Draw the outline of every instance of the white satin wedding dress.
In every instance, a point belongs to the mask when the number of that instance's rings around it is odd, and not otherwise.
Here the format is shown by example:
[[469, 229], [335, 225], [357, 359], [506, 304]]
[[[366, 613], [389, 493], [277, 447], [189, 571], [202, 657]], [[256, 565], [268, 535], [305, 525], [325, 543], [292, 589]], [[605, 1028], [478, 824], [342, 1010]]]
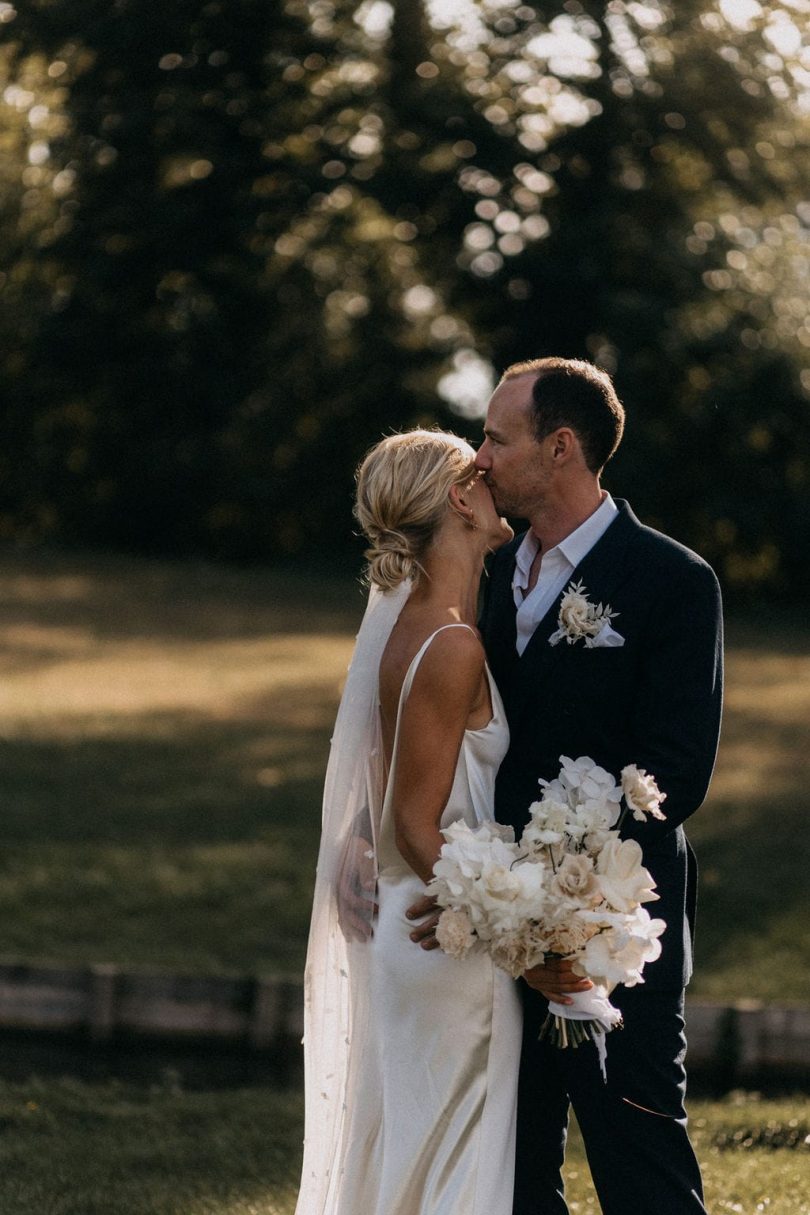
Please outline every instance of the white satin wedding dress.
[[[329, 1200], [322, 1209], [330, 1215], [511, 1215], [517, 1075], [520, 1052], [521, 1015], [515, 983], [482, 952], [457, 961], [437, 950], [427, 952], [410, 940], [405, 910], [424, 893], [424, 885], [396, 851], [391, 801], [401, 715], [420, 662], [437, 633], [428, 638], [412, 660], [401, 690], [388, 791], [383, 800], [377, 848], [379, 910], [370, 943], [352, 947], [364, 953], [369, 999], [361, 1056], [352, 1056], [346, 1095], [343, 1145]], [[494, 716], [484, 728], [465, 731], [450, 797], [440, 821], [443, 827], [461, 818], [473, 826], [492, 819], [495, 774], [508, 746], [508, 729], [498, 691], [487, 669]], [[299, 1202], [298, 1215], [311, 1215]]]

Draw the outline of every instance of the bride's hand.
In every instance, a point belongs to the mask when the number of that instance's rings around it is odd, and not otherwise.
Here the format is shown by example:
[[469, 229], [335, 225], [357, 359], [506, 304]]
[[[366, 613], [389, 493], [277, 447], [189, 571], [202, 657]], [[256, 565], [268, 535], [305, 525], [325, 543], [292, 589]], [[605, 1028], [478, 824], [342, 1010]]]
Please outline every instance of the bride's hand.
[[438, 922], [440, 913], [434, 898], [430, 896], [424, 896], [406, 910], [406, 915], [409, 920], [418, 920], [428, 917], [423, 923], [416, 925], [414, 929], [410, 934], [411, 940], [427, 950], [438, 948], [438, 944], [435, 938], [435, 929]]
[[548, 958], [545, 963], [524, 972], [523, 977], [529, 986], [550, 1001], [560, 1004], [567, 1005], [572, 1003], [570, 994], [590, 990], [593, 985], [590, 980], [574, 973], [572, 960], [565, 958]]

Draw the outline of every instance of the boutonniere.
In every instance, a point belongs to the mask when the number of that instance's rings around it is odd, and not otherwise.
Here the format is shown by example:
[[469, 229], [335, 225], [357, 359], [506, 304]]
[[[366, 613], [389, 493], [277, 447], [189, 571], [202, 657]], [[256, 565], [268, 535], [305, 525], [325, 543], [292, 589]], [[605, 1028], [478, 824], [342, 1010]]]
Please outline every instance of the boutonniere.
[[594, 605], [588, 599], [583, 582], [571, 583], [568, 587], [562, 599], [557, 621], [558, 629], [549, 639], [549, 644], [554, 646], [564, 639], [570, 646], [583, 639], [587, 648], [624, 646], [624, 638], [611, 627], [610, 621], [619, 614], [608, 605]]

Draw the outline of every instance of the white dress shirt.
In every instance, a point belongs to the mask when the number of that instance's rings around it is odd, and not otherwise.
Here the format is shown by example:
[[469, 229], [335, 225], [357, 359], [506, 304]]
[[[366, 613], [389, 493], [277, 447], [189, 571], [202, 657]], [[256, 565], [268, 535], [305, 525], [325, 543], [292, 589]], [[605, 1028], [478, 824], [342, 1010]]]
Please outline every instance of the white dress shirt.
[[618, 509], [610, 494], [606, 495], [600, 506], [576, 529], [542, 556], [537, 582], [527, 595], [531, 568], [540, 544], [532, 529], [528, 530], [516, 554], [516, 565], [512, 586], [517, 613], [517, 652], [522, 655], [534, 631], [564, 588], [574, 570], [602, 536], [618, 514]]

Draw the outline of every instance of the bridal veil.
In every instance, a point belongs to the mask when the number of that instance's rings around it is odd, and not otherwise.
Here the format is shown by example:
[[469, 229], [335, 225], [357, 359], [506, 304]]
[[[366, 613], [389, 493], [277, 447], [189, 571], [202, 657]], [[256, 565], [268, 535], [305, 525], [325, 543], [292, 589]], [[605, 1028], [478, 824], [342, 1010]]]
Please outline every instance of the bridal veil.
[[368, 1014], [366, 964], [375, 904], [377, 837], [384, 791], [384, 769], [379, 717], [379, 666], [390, 634], [412, 589], [408, 579], [386, 593], [372, 585], [341, 700], [330, 749], [323, 799], [322, 831], [305, 974], [304, 1053], [306, 1076], [306, 1131], [301, 1186], [295, 1215], [325, 1215], [339, 1183], [347, 1118], [346, 1098], [353, 1066], [361, 1065]]

